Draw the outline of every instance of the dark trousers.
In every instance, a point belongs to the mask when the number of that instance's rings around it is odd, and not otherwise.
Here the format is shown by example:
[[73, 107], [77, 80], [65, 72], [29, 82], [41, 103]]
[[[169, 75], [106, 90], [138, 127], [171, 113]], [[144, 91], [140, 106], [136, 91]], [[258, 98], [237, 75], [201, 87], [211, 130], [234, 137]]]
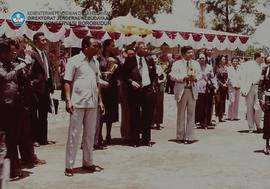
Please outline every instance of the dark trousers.
[[7, 153], [6, 157], [10, 159], [11, 165], [10, 169], [11, 171], [11, 175], [15, 173], [20, 167], [17, 148], [18, 140], [19, 128], [18, 130], [19, 123], [17, 118], [18, 114], [18, 110], [19, 109], [14, 106], [10, 105], [0, 105], [0, 129], [4, 131], [6, 136], [6, 140], [5, 141], [7, 149]]
[[32, 108], [31, 113], [31, 125], [33, 133], [33, 142], [37, 142], [41, 144], [45, 144], [49, 141], [47, 140], [48, 128], [48, 123], [47, 118], [48, 120], [49, 101], [49, 93], [47, 93], [45, 94], [36, 96], [38, 97], [38, 101], [35, 107]]
[[225, 114], [225, 108], [227, 93], [228, 92], [227, 88], [224, 88], [221, 86], [220, 85], [216, 95], [216, 101], [215, 105], [216, 111], [216, 116], [220, 118], [218, 119], [222, 119], [223, 117], [224, 112]]
[[207, 126], [208, 122], [209, 114], [212, 113], [208, 111], [211, 107], [211, 102], [212, 96], [211, 94], [203, 93], [199, 93], [198, 96], [198, 98], [196, 102], [195, 115], [195, 120], [196, 124], [198, 121], [201, 125], [202, 126]]
[[20, 111], [18, 118], [20, 124], [19, 129], [19, 141], [18, 145], [21, 158], [21, 160], [27, 163], [33, 163], [34, 159], [34, 149], [32, 139], [31, 123], [30, 116], [31, 115], [29, 110], [25, 110], [25, 109]]
[[214, 94], [207, 94], [209, 95], [208, 99], [208, 103], [209, 103], [207, 107], [208, 107], [207, 112], [208, 112], [207, 119], [207, 124], [210, 125], [212, 121], [213, 109], [214, 105], [213, 102]]
[[[153, 114], [153, 106], [154, 100], [153, 95], [154, 95], [153, 91], [150, 87], [146, 87], [142, 89], [138, 89], [137, 91], [130, 91], [129, 97], [130, 111], [130, 124], [131, 128], [132, 142], [136, 145], [140, 143], [140, 141], [143, 143], [147, 143], [151, 141], [151, 125]], [[142, 138], [140, 138], [140, 133], [142, 134]]]
[[265, 99], [266, 106], [265, 108], [264, 115], [263, 130], [263, 138], [266, 139], [270, 139], [270, 97], [266, 96]]
[[174, 85], [175, 85], [174, 81], [172, 81], [169, 75], [167, 75], [167, 79], [165, 91], [166, 92], [170, 94], [174, 94]]

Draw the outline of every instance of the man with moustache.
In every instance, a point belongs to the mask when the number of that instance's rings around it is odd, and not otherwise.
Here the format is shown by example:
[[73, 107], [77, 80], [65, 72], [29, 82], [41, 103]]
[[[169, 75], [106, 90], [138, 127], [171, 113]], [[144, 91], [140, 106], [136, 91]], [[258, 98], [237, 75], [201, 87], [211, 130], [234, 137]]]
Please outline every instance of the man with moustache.
[[81, 53], [69, 59], [67, 64], [64, 78], [65, 82], [66, 110], [70, 115], [69, 129], [66, 150], [66, 163], [65, 176], [73, 176], [73, 169], [78, 148], [81, 130], [83, 129], [82, 149], [83, 151], [82, 168], [90, 173], [103, 170], [100, 167], [93, 164], [93, 150], [96, 126], [97, 122], [97, 115], [98, 107], [99, 105], [102, 111], [104, 108], [101, 97], [99, 82], [100, 73], [98, 61], [95, 58], [98, 52], [98, 41], [87, 35], [82, 41], [82, 49]]

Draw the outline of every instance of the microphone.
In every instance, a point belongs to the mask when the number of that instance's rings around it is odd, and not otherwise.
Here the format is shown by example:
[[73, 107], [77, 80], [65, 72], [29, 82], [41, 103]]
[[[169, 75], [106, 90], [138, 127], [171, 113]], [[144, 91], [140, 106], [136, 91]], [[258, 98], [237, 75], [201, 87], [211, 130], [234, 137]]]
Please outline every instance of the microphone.
[[26, 65], [30, 65], [34, 62], [33, 61], [32, 59], [25, 59], [18, 57], [17, 58], [18, 60], [25, 63]]

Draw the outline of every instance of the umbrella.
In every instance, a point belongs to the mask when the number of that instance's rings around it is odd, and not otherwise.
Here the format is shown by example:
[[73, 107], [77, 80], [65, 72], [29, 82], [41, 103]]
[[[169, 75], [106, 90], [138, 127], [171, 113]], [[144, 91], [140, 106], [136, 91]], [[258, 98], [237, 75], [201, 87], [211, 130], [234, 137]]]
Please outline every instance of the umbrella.
[[129, 13], [127, 16], [123, 16], [117, 17], [111, 20], [111, 24], [106, 26], [105, 27], [106, 30], [110, 32], [119, 32], [123, 33], [127, 35], [135, 34], [136, 35], [147, 35], [152, 33], [152, 29], [150, 28], [148, 24], [141, 20], [134, 17]]

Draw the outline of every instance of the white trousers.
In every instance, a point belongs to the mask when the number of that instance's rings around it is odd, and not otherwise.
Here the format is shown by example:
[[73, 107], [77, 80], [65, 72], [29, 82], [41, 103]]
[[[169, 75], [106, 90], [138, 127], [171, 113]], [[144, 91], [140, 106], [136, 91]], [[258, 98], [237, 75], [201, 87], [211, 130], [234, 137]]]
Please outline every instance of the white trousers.
[[82, 165], [85, 166], [89, 166], [93, 165], [93, 151], [94, 139], [97, 121], [97, 108], [74, 108], [74, 113], [70, 114], [70, 118], [68, 136], [67, 144], [66, 149], [66, 168], [72, 169], [73, 168], [75, 163], [76, 155], [80, 141], [80, 136], [82, 128], [83, 128], [83, 135], [82, 139], [83, 155]]
[[233, 88], [232, 87], [229, 91], [229, 102], [228, 115], [228, 119], [238, 119], [238, 111], [239, 103], [240, 93], [240, 89], [237, 90]]
[[258, 85], [252, 85], [249, 92], [246, 97], [247, 114], [247, 118], [249, 129], [250, 130], [255, 130], [261, 128], [261, 121], [262, 111], [259, 104], [258, 95]]
[[[176, 139], [179, 140], [194, 140], [195, 117], [195, 111], [196, 101], [193, 97], [192, 90], [190, 89], [184, 89], [184, 92], [179, 102], [177, 102], [177, 126]], [[186, 114], [187, 112], [187, 116]]]

